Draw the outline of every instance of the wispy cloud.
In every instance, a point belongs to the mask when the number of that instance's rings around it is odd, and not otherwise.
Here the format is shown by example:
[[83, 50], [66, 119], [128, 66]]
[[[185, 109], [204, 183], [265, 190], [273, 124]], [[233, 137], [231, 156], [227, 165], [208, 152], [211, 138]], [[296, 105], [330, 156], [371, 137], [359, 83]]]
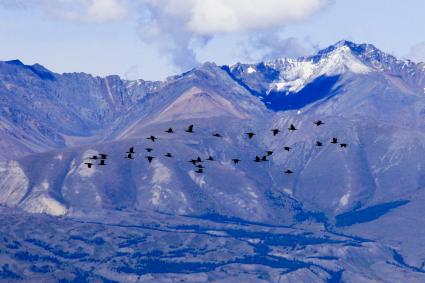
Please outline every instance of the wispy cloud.
[[420, 42], [412, 47], [409, 53], [408, 58], [417, 62], [425, 62], [425, 42]]
[[[297, 57], [309, 55], [318, 50], [318, 47], [313, 44], [307, 39], [301, 41], [300, 39], [293, 37], [283, 37], [279, 31], [269, 31], [256, 34], [249, 36], [247, 40], [241, 43], [241, 47], [245, 55], [246, 60], [251, 61], [259, 60], [264, 61], [285, 57]], [[261, 57], [252, 57], [252, 54], [257, 54], [261, 52]]]
[[40, 9], [45, 12], [48, 16], [58, 19], [73, 21], [94, 22], [105, 22], [121, 20], [127, 16], [128, 12], [128, 0], [0, 0], [0, 5], [6, 8], [30, 10], [31, 9]]

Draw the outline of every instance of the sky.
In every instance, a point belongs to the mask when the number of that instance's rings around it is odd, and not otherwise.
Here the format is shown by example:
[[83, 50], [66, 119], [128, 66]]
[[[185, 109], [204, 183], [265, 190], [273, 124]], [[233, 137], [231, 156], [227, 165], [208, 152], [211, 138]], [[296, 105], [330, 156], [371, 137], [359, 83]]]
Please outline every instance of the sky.
[[184, 72], [206, 61], [211, 61], [221, 65], [242, 62], [250, 63], [288, 56], [293, 57], [313, 54], [319, 50], [344, 39], [360, 43], [371, 43], [386, 52], [401, 58], [425, 62], [425, 0], [202, 0], [0, 0], [0, 60], [18, 59], [27, 64], [38, 63], [55, 72], [84, 72], [102, 76], [117, 74], [126, 79], [162, 80], [168, 76]]

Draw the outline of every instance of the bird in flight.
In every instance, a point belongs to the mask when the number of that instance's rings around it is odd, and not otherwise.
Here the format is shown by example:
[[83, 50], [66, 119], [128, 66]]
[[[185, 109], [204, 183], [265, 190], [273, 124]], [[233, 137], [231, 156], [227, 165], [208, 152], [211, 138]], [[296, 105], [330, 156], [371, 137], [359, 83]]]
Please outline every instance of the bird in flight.
[[106, 165], [105, 160], [103, 159], [101, 159], [99, 164], [98, 165], [102, 166]]
[[147, 159], [150, 164], [155, 157], [151, 156], [146, 156]]
[[135, 158], [132, 156], [132, 153], [128, 153], [128, 155], [124, 158], [129, 159], [130, 159], [130, 160]]
[[271, 156], [273, 153], [273, 151], [266, 151], [267, 156]]
[[202, 169], [206, 168], [202, 165], [200, 164], [195, 166], [198, 168]]
[[289, 152], [291, 149], [291, 147], [287, 146], [285, 146], [284, 149], [285, 150]]
[[198, 162], [203, 162], [201, 158], [198, 156], [196, 160]]
[[255, 134], [256, 133], [250, 132], [246, 133], [246, 134], [250, 140], [251, 139], [252, 139]]
[[216, 133], [212, 135], [215, 137], [223, 137], [218, 133]]
[[126, 153], [132, 154], [136, 153], [134, 151], [134, 147], [130, 147], [130, 148]]
[[187, 128], [189, 129], [184, 130], [186, 131], [184, 132], [193, 133], [193, 129], [194, 125], [191, 125]]
[[155, 142], [156, 138], [157, 140], [158, 138], [154, 136], [151, 136], [145, 139], [149, 139], [153, 142]]
[[317, 141], [316, 144], [316, 146], [320, 147], [323, 146], [323, 143], [319, 141]]
[[254, 160], [254, 162], [261, 162], [261, 158], [258, 156], [256, 156]]
[[94, 155], [93, 156], [88, 159], [94, 160], [97, 160], [98, 158], [98, 156]]
[[288, 174], [293, 174], [293, 171], [292, 171], [288, 169], [289, 170], [287, 170], [283, 173]]
[[173, 129], [171, 128], [170, 128], [164, 132], [168, 133], [174, 133]]
[[340, 146], [342, 148], [347, 148], [347, 144], [345, 143], [341, 143]]
[[317, 126], [319, 126], [324, 124], [326, 123], [324, 123], [320, 120], [317, 121], [313, 123]]
[[206, 160], [210, 161], [214, 161], [214, 158], [211, 156], [209, 156]]
[[288, 129], [288, 130], [293, 131], [297, 130], [293, 124], [291, 124], [289, 128]]
[[166, 153], [165, 156], [167, 157], [171, 157], [169, 158], [174, 157], [170, 154], [172, 153]]
[[267, 157], [265, 154], [261, 159], [261, 161], [268, 161], [267, 158]]
[[187, 161], [193, 164], [193, 165], [197, 165], [195, 164], [199, 162], [195, 159], [191, 159], [193, 160]]
[[273, 132], [273, 136], [275, 136], [281, 131], [278, 129], [272, 129], [271, 131]]
[[88, 168], [92, 168], [93, 165], [95, 165], [89, 162], [87, 162], [83, 164], [86, 164]]
[[194, 172], [196, 172], [196, 173], [200, 174], [204, 173], [202, 168], [200, 168]]
[[144, 149], [148, 152], [150, 152], [154, 149], [150, 148], [146, 148]]
[[337, 144], [338, 142], [337, 138], [332, 138], [331, 144], [332, 143], [333, 144]]
[[99, 155], [101, 159], [107, 159], [108, 157], [108, 155], [106, 154], [100, 153]]
[[237, 159], [232, 159], [232, 160], [234, 164], [238, 164], [241, 160]]

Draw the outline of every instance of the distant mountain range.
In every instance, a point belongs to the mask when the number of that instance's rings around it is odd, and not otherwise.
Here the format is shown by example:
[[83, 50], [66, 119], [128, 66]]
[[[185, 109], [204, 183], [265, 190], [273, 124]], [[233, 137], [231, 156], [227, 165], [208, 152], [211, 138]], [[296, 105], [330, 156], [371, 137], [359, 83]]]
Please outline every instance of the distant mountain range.
[[[425, 231], [422, 213], [425, 207], [425, 64], [395, 58], [371, 45], [341, 41], [309, 57], [277, 59], [269, 62], [223, 66], [208, 63], [164, 81], [124, 80], [117, 76], [97, 77], [82, 73], [56, 74], [37, 64], [29, 66], [17, 60], [0, 62], [0, 202], [3, 214], [19, 220], [24, 226], [9, 222], [2, 223], [11, 231], [9, 240], [19, 240], [19, 232], [32, 221], [38, 221], [49, 230], [47, 223], [55, 223], [56, 234], [64, 233], [57, 221], [68, 222], [69, 227], [86, 223], [108, 223], [102, 239], [114, 247], [116, 238], [106, 239], [110, 233], [127, 225], [127, 229], [152, 229], [146, 218], [166, 224], [169, 234], [163, 244], [171, 245], [172, 235], [182, 233], [183, 226], [200, 236], [205, 249], [220, 249], [207, 237], [232, 238], [242, 244], [223, 249], [230, 253], [255, 253], [256, 260], [237, 261], [231, 254], [216, 255], [208, 251], [208, 259], [223, 262], [225, 271], [212, 267], [185, 265], [189, 274], [205, 274], [216, 279], [229, 274], [229, 264], [236, 264], [243, 269], [250, 264], [269, 281], [275, 282], [277, 271], [286, 281], [343, 282], [425, 282], [425, 249], [421, 248]], [[90, 279], [114, 278], [125, 281], [144, 268], [164, 279], [145, 262], [143, 268], [131, 261], [118, 271], [119, 263], [105, 268], [113, 273], [102, 274], [98, 268], [89, 272], [83, 261], [74, 264], [79, 272], [61, 267], [71, 274], [84, 274]], [[25, 280], [38, 273], [22, 262], [36, 262], [14, 252], [9, 243], [0, 242], [8, 260], [17, 262], [15, 266], [0, 267], [0, 278], [12, 278], [11, 273]], [[97, 153], [108, 153], [105, 167], [87, 168], [84, 162]], [[203, 159], [211, 155], [216, 161], [204, 162], [205, 173], [197, 174], [189, 160], [199, 156]], [[31, 247], [55, 257], [53, 245], [40, 233], [39, 244]], [[274, 151], [267, 162], [255, 163], [254, 157], [264, 155], [267, 150]], [[135, 160], [125, 160], [125, 153], [133, 145], [136, 151]], [[145, 147], [153, 147], [154, 162], [147, 163]], [[201, 253], [203, 248], [192, 243], [179, 244]], [[349, 146], [345, 148], [329, 143], [333, 137]], [[21, 210], [67, 218], [22, 214]], [[283, 233], [290, 233], [293, 240], [273, 238]], [[71, 259], [61, 256], [54, 270]], [[191, 124], [195, 125], [193, 134], [183, 131]], [[96, 237], [95, 226], [89, 226], [90, 237]], [[154, 142], [145, 139], [151, 134], [160, 138]], [[256, 277], [247, 271], [247, 281], [255, 281]], [[251, 140], [244, 134], [250, 131], [257, 133]], [[299, 130], [292, 132], [287, 129], [291, 123]], [[325, 124], [319, 127], [312, 123], [321, 119]], [[154, 243], [159, 250], [166, 250], [161, 243]], [[282, 131], [276, 136], [271, 135], [274, 128]], [[239, 164], [231, 163], [232, 158], [242, 159]], [[170, 126], [176, 134], [164, 133]], [[186, 256], [179, 259], [179, 264], [188, 260]], [[220, 133], [222, 138], [213, 137], [212, 133]], [[295, 173], [289, 175], [283, 172], [289, 169]], [[87, 240], [84, 245], [98, 245]], [[317, 141], [323, 142], [323, 147], [316, 146]], [[174, 158], [164, 157], [169, 151]], [[163, 261], [168, 257], [156, 256]]]

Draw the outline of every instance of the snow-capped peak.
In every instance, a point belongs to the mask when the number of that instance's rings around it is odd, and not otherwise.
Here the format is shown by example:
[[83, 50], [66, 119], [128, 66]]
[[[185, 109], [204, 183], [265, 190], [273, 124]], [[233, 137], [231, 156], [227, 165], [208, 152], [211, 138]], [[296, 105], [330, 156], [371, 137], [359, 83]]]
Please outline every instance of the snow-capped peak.
[[296, 92], [303, 88], [306, 84], [323, 75], [330, 76], [339, 75], [348, 72], [359, 74], [365, 74], [370, 72], [373, 70], [356, 57], [348, 46], [344, 44], [339, 44], [339, 45], [318, 57], [310, 57], [297, 59], [287, 58], [267, 63], [265, 65], [280, 69], [280, 75], [278, 80], [273, 82], [270, 87], [270, 90]]

